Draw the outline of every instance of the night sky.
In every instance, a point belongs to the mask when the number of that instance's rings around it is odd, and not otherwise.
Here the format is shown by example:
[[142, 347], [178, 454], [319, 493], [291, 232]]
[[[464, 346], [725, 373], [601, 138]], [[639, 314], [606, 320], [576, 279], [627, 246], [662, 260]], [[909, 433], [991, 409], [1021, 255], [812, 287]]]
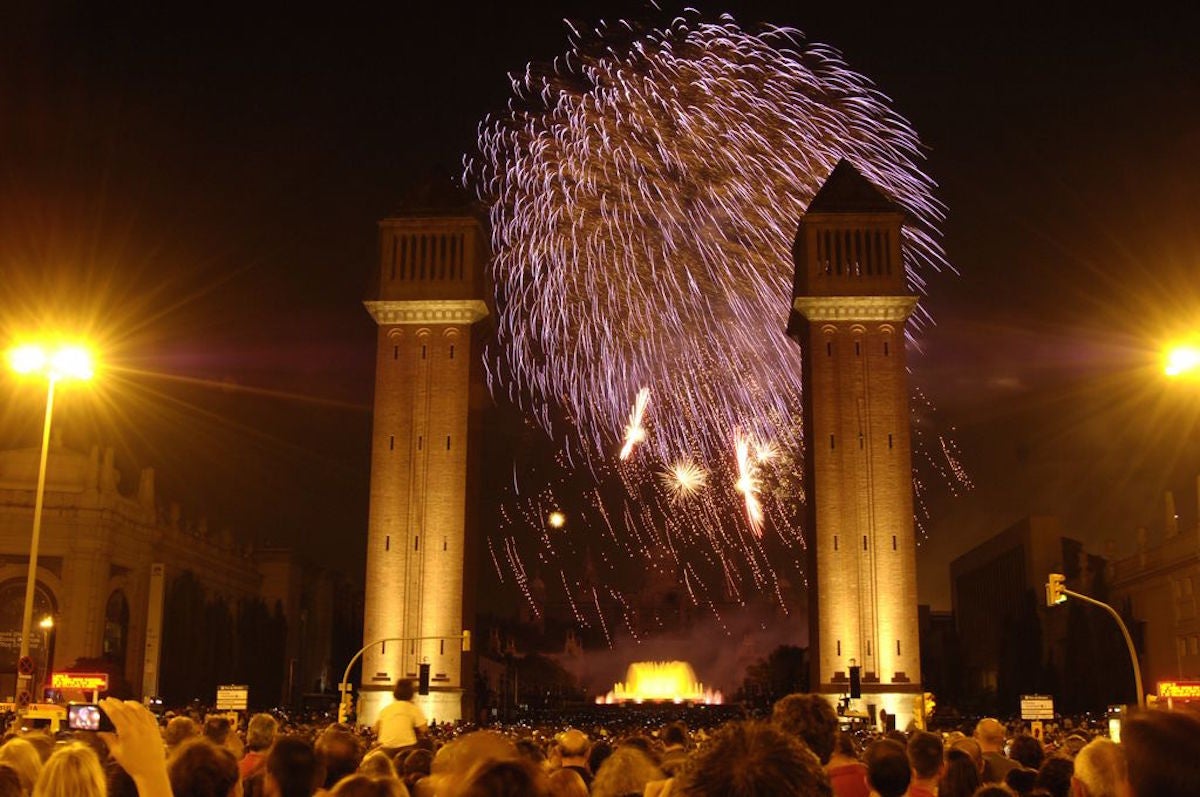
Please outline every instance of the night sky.
[[[131, 490], [140, 466], [156, 467], [161, 497], [262, 542], [291, 544], [357, 576], [361, 572], [366, 521], [374, 324], [361, 306], [375, 264], [376, 226], [431, 169], [458, 169], [486, 112], [502, 112], [511, 93], [507, 73], [566, 49], [565, 16], [587, 23], [643, 12], [643, 4], [428, 4], [420, 11], [216, 12], [59, 6], [5, 13], [0, 26], [0, 329], [6, 339], [47, 323], [88, 332], [97, 342], [108, 372], [92, 389], [64, 392], [55, 421], [69, 446], [114, 445]], [[924, 301], [936, 320], [912, 359], [914, 383], [938, 410], [918, 412], [921, 425], [956, 441], [976, 489], [958, 497], [934, 488], [921, 564], [921, 600], [948, 606], [948, 560], [1031, 511], [1060, 514], [1067, 532], [1101, 551], [1106, 538], [1128, 554], [1136, 525], [1161, 526], [1160, 491], [1193, 482], [1182, 501], [1185, 522], [1195, 522], [1195, 474], [1200, 473], [1200, 393], [1160, 379], [1154, 361], [1161, 342], [1200, 322], [1200, 62], [1195, 53], [1196, 12], [1137, 9], [1117, 18], [1010, 4], [986, 17], [969, 7], [744, 2], [696, 5], [706, 12], [730, 11], [741, 24], [782, 23], [841, 50], [850, 67], [871, 77], [920, 134], [949, 216], [944, 228], [948, 257], [961, 274], [935, 276]], [[5, 447], [37, 445], [42, 394], [3, 376], [0, 441]]]

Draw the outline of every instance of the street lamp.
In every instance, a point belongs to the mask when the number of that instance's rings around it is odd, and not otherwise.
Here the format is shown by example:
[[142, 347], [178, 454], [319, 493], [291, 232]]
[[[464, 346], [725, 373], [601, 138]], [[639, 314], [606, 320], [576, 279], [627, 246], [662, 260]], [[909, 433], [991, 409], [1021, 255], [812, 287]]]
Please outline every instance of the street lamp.
[[42, 677], [43, 685], [41, 689], [44, 698], [44, 684], [49, 681], [52, 673], [52, 655], [49, 640], [50, 635], [55, 625], [53, 615], [46, 615], [39, 621], [38, 626], [42, 634], [42, 647], [44, 668], [45, 672]]
[[47, 397], [35, 500], [28, 573], [25, 596], [18, 666], [16, 695], [20, 704], [28, 703], [31, 698], [32, 661], [29, 656], [29, 642], [32, 620], [41, 520], [43, 506], [50, 434], [55, 388], [58, 381], [65, 379], [89, 380], [94, 374], [91, 355], [85, 348], [77, 345], [64, 345], [52, 350], [36, 344], [24, 344], [11, 349], [8, 354], [10, 367], [19, 374], [43, 376], [47, 382]]
[[1200, 376], [1200, 341], [1191, 343], [1182, 343], [1169, 348], [1165, 356], [1164, 373], [1170, 377]]

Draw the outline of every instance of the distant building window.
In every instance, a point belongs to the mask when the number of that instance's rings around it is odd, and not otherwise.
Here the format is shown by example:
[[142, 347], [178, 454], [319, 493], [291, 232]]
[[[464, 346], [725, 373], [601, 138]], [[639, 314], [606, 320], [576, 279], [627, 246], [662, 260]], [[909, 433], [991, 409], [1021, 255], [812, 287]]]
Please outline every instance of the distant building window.
[[883, 341], [883, 352], [884, 356], [890, 356], [889, 343], [888, 341]]
[[894, 551], [898, 550], [897, 543], [897, 536], [893, 534], [892, 538], [892, 542], [893, 548]]
[[1189, 637], [1189, 653], [1194, 656], [1200, 653], [1200, 637], [1194, 635]]
[[826, 347], [827, 352], [827, 356], [832, 356], [832, 342], [827, 342]]
[[450, 450], [451, 446], [451, 439], [450, 435], [447, 435], [446, 440], [446, 450]]
[[455, 346], [453, 344], [449, 346], [449, 359], [454, 359], [455, 350]]
[[398, 346], [394, 346], [393, 349], [393, 360], [398, 359]]
[[840, 656], [842, 651], [841, 650], [841, 644], [840, 640], [836, 640], [836, 651], [838, 656]]
[[868, 550], [868, 539], [867, 535], [863, 535], [862, 542], [863, 540], [863, 549], [864, 551]]
[[901, 644], [900, 640], [896, 640], [896, 655], [899, 656], [901, 655]]
[[389, 436], [389, 450], [394, 450], [394, 434], [393, 436]]
[[427, 355], [427, 347], [426, 345], [422, 345], [421, 350], [421, 359], [426, 359]]
[[414, 537], [414, 550], [419, 550], [419, 535], [418, 535]]
[[893, 449], [893, 435], [889, 433], [888, 438], [888, 445], [889, 449]]
[[834, 534], [833, 539], [833, 547], [836, 552], [839, 548], [838, 536]]
[[836, 445], [835, 444], [835, 436], [831, 434], [830, 437], [830, 447], [831, 449], [835, 449]]
[[859, 341], [855, 341], [855, 355], [860, 357], [861, 353], [861, 346]]
[[390, 535], [386, 535], [388, 536], [385, 536], [385, 551], [390, 551]]

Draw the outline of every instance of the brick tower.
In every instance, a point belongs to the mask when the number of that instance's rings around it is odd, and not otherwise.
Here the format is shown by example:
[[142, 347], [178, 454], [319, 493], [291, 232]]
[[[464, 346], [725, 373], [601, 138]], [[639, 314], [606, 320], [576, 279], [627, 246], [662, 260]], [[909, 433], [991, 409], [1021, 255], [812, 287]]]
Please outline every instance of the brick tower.
[[921, 692], [910, 441], [910, 416], [905, 358], [905, 324], [918, 299], [907, 291], [901, 251], [902, 210], [845, 161], [840, 161], [801, 218], [794, 246], [795, 280], [789, 334], [802, 345], [805, 446], [804, 470], [810, 577], [810, 650], [812, 690], [834, 697], [850, 692], [851, 665], [860, 667], [863, 702], [907, 721], [913, 714], [913, 696]]
[[439, 722], [463, 718], [466, 686], [461, 637], [464, 626], [464, 567], [469, 558], [469, 495], [474, 489], [470, 456], [475, 445], [471, 398], [479, 383], [476, 324], [489, 314], [483, 299], [487, 243], [481, 223], [466, 211], [386, 218], [380, 224], [380, 268], [376, 298], [364, 302], [378, 326], [363, 645], [389, 638], [408, 639], [373, 645], [364, 653], [359, 722], [372, 724], [379, 710], [390, 701], [397, 678], [418, 679], [422, 662], [429, 665], [430, 694], [415, 698], [428, 717]]

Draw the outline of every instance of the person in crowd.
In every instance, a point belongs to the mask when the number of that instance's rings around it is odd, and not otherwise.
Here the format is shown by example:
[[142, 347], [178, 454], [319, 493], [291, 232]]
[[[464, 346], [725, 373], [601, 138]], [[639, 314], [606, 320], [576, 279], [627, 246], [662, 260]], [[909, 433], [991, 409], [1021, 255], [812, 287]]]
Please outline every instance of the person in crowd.
[[238, 734], [235, 726], [228, 716], [220, 715], [212, 715], [206, 718], [203, 728], [203, 735], [218, 746], [224, 747], [230, 751], [236, 759], [240, 759], [244, 753], [244, 746]]
[[1116, 743], [1104, 737], [1098, 737], [1083, 747], [1075, 757], [1071, 785], [1071, 797], [1121, 797], [1128, 794], [1128, 773], [1124, 749]]
[[278, 729], [278, 722], [271, 714], [259, 713], [252, 716], [248, 723], [246, 733], [246, 751], [239, 763], [239, 775], [243, 781], [260, 772], [264, 769], [267, 752], [274, 742]]
[[912, 775], [905, 747], [895, 740], [887, 738], [874, 741], [867, 749], [865, 760], [867, 768], [867, 778], [873, 794], [879, 797], [901, 797], [908, 789]]
[[[380, 776], [375, 776], [364, 773], [357, 773], [341, 779], [329, 794], [333, 797], [409, 797], [409, 792], [403, 783], [394, 777]], [[382, 753], [378, 753], [390, 764], [390, 760]]]
[[519, 739], [515, 742], [518, 754], [523, 758], [529, 761], [539, 768], [545, 770], [547, 767], [547, 759], [545, 754], [538, 742], [531, 738], [525, 737]]
[[393, 694], [394, 702], [384, 707], [380, 712], [374, 726], [374, 732], [380, 746], [393, 757], [399, 750], [414, 747], [419, 738], [428, 732], [428, 721], [421, 709], [412, 702], [415, 693], [413, 683], [410, 679], [402, 678], [397, 681]]
[[662, 730], [661, 737], [663, 748], [660, 759], [660, 767], [667, 776], [672, 777], [678, 773], [688, 759], [688, 744], [689, 740], [687, 726], [682, 722], [673, 722], [666, 725]]
[[1062, 744], [1060, 750], [1061, 754], [1068, 758], [1073, 759], [1084, 746], [1088, 743], [1089, 739], [1082, 733], [1075, 732], [1068, 735]]
[[828, 763], [833, 751], [835, 737], [838, 730], [838, 719], [835, 711], [830, 702], [817, 694], [797, 694], [787, 695], [774, 704], [771, 721], [785, 731], [799, 737], [817, 757], [823, 765]]
[[518, 759], [514, 742], [499, 732], [485, 730], [468, 733], [453, 740], [439, 749], [433, 759], [430, 776], [419, 783], [419, 791], [440, 795], [454, 795], [474, 767], [488, 761], [501, 761]]
[[589, 773], [593, 776], [612, 753], [613, 748], [607, 740], [603, 739], [597, 739], [590, 747], [587, 757], [587, 768]]
[[1019, 797], [1028, 797], [1036, 786], [1037, 771], [1023, 766], [1019, 765], [1008, 771], [1005, 777], [1005, 785], [1015, 794]]
[[592, 773], [588, 766], [589, 740], [588, 736], [578, 729], [570, 728], [557, 735], [556, 742], [561, 762], [561, 769], [575, 772], [583, 781], [586, 787], [590, 787], [592, 780]]
[[178, 746], [171, 758], [168, 770], [173, 797], [241, 797], [241, 792], [237, 761], [227, 748], [217, 746], [208, 738], [193, 738]]
[[985, 783], [976, 790], [972, 797], [1014, 797], [1014, 792], [1005, 785], [999, 784]]
[[641, 794], [645, 789], [647, 782], [664, 779], [664, 775], [650, 756], [645, 753], [638, 745], [621, 744], [608, 758], [595, 774], [591, 787], [591, 797], [620, 797], [634, 792]]
[[107, 756], [106, 751], [105, 760], [101, 761], [105, 771], [107, 797], [138, 797], [137, 788], [132, 779], [117, 762]]
[[277, 738], [267, 757], [263, 787], [263, 797], [310, 797], [322, 784], [323, 772], [314, 747], [301, 736], [282, 736]]
[[[316, 755], [324, 773], [323, 788], [330, 789], [342, 779], [358, 771], [363, 760], [363, 747], [358, 737], [348, 731], [331, 728], [322, 732], [317, 738], [314, 746]], [[380, 753], [390, 761], [391, 756], [387, 755], [386, 748], [381, 748]]]
[[169, 720], [163, 734], [163, 739], [166, 745], [169, 757], [182, 744], [188, 740], [200, 735], [199, 726], [189, 717], [181, 715]]
[[56, 743], [54, 738], [47, 732], [43, 730], [32, 730], [22, 734], [21, 738], [33, 745], [37, 751], [43, 764], [47, 761], [56, 748]]
[[549, 784], [546, 774], [534, 763], [522, 757], [502, 760], [484, 760], [470, 770], [466, 776], [457, 794], [461, 797], [549, 797]]
[[909, 738], [907, 746], [907, 754], [912, 774], [908, 793], [908, 797], [936, 797], [939, 780], [944, 770], [944, 749], [941, 737], [933, 733], [917, 730]]
[[716, 733], [710, 742], [695, 753], [691, 762], [673, 782], [668, 793], [697, 797], [750, 797], [767, 794], [783, 797], [832, 797], [833, 790], [817, 756], [794, 734], [774, 723], [742, 721], [728, 723]]
[[977, 740], [972, 737], [965, 737], [965, 736], [954, 741], [947, 746], [951, 750], [958, 750], [968, 757], [976, 769], [977, 777], [981, 786], [985, 763], [981, 749]]
[[1019, 765], [1004, 755], [1006, 736], [1004, 725], [994, 718], [983, 718], [977, 724], [973, 735], [980, 747], [984, 764], [982, 779], [985, 783], [1003, 783], [1006, 772]]
[[[357, 769], [357, 774], [369, 776], [375, 778], [394, 778], [399, 779], [399, 775], [391, 758], [383, 750], [377, 749], [369, 752], [363, 758]], [[326, 784], [330, 783], [327, 775]], [[327, 784], [326, 789], [333, 788]], [[340, 778], [335, 783], [345, 778]]]
[[399, 770], [402, 779], [410, 791], [415, 793], [415, 787], [418, 781], [429, 776], [433, 759], [433, 753], [427, 750], [417, 748], [404, 755], [403, 763]]
[[577, 770], [560, 768], [548, 775], [548, 784], [551, 797], [589, 797], [589, 789]]
[[[982, 784], [979, 764], [971, 755], [966, 745], [952, 747], [946, 753], [946, 759], [942, 775], [939, 781], [937, 793], [938, 797], [971, 797]], [[975, 754], [979, 755], [978, 746], [971, 739], [965, 739], [973, 744]]]
[[17, 773], [21, 786], [22, 794], [27, 797], [31, 794], [43, 767], [43, 761], [37, 750], [29, 741], [19, 737], [14, 737], [5, 742], [0, 748], [0, 763], [9, 766]]
[[1160, 795], [1171, 795], [1175, 797], [1193, 797], [1200, 794], [1200, 718], [1193, 714], [1181, 711], [1152, 710], [1134, 714], [1122, 722], [1121, 745], [1125, 753], [1130, 791], [1134, 797], [1150, 797]]
[[1013, 738], [1009, 748], [1008, 757], [1023, 767], [1034, 770], [1039, 770], [1045, 756], [1044, 749], [1040, 741], [1034, 737], [1026, 734], [1019, 734]]
[[855, 740], [850, 734], [839, 732], [835, 738], [833, 753], [825, 767], [834, 794], [838, 797], [868, 797], [870, 791], [866, 778], [866, 767], [859, 759]]
[[26, 797], [23, 793], [19, 776], [15, 769], [10, 766], [4, 764], [0, 764], [0, 797]]
[[1069, 797], [1071, 779], [1074, 767], [1072, 760], [1063, 756], [1055, 755], [1046, 758], [1039, 770], [1035, 783], [1036, 787], [1043, 790], [1051, 797]]
[[132, 779], [139, 797], [173, 797], [163, 749], [163, 741], [156, 717], [142, 704], [134, 701], [123, 701], [112, 698], [104, 698], [99, 704], [114, 726], [114, 731], [100, 733], [111, 757]]
[[84, 744], [76, 742], [61, 747], [54, 752], [43, 768], [33, 789], [33, 797], [106, 797], [106, 780], [98, 757], [92, 748]]

